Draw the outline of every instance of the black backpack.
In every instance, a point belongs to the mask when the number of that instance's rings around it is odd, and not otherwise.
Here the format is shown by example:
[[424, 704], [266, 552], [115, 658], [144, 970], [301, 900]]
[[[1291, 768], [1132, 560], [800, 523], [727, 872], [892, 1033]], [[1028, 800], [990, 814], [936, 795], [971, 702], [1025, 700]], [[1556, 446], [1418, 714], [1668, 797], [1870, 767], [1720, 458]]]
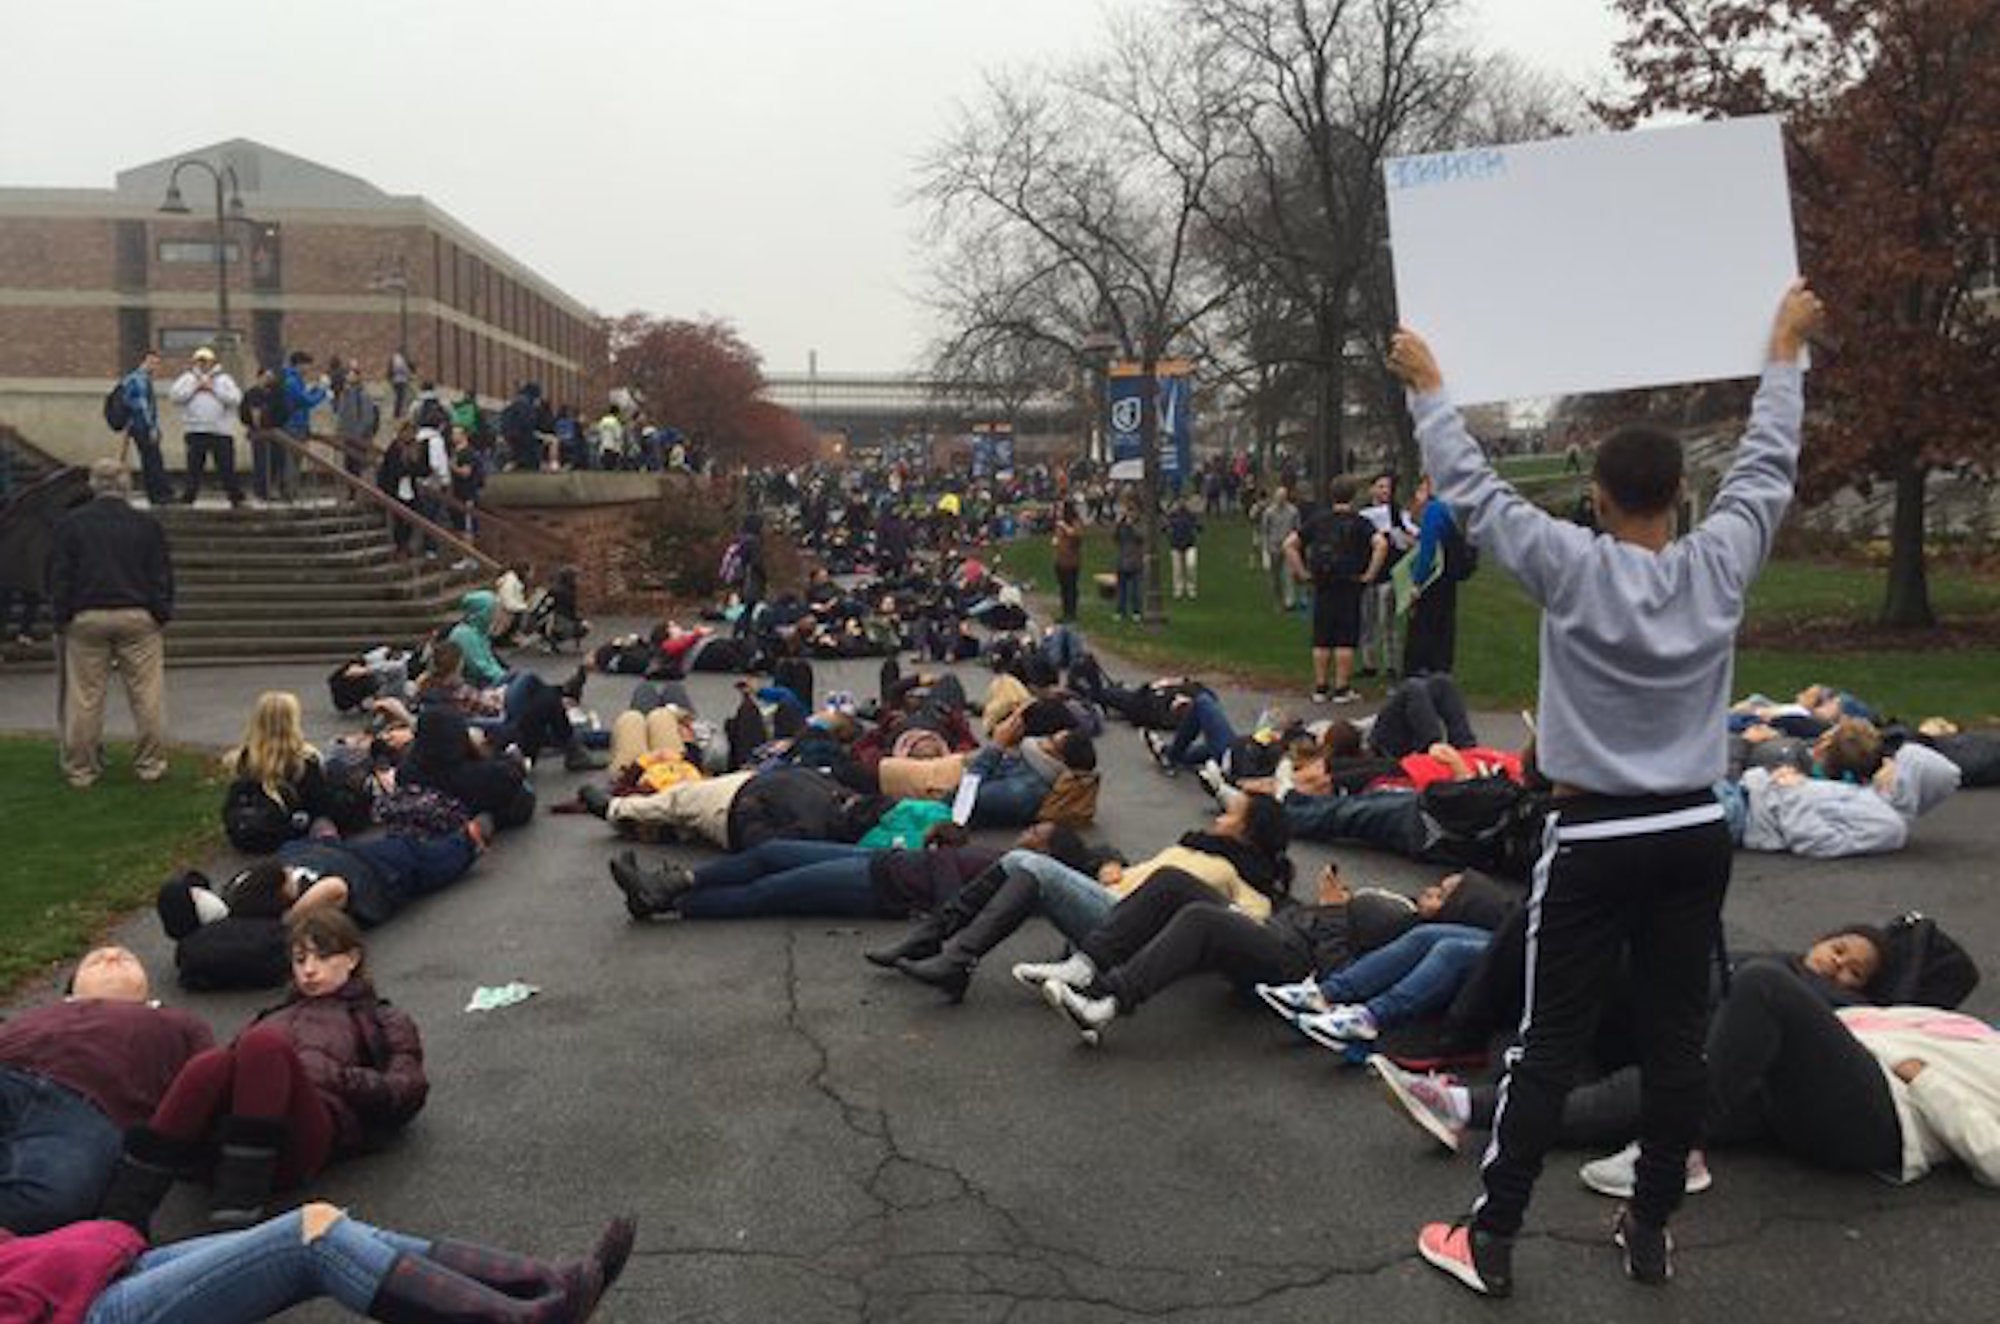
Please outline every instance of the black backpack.
[[1503, 774], [1461, 780], [1433, 782], [1419, 793], [1418, 806], [1425, 837], [1418, 858], [1461, 868], [1475, 868], [1501, 878], [1526, 880], [1541, 849], [1546, 800]]
[[304, 831], [305, 824], [297, 820], [301, 812], [296, 806], [273, 797], [258, 780], [238, 777], [227, 789], [222, 812], [225, 833], [232, 844], [247, 854], [268, 854]]
[[1368, 568], [1373, 527], [1364, 518], [1351, 512], [1329, 512], [1317, 525], [1308, 547], [1307, 568], [1315, 582], [1325, 582], [1356, 579]]
[[1443, 577], [1452, 582], [1461, 582], [1470, 578], [1476, 573], [1479, 565], [1479, 553], [1477, 547], [1467, 539], [1454, 520], [1449, 527], [1442, 544], [1443, 560]]
[[126, 396], [124, 379], [121, 379], [113, 384], [103, 401], [103, 418], [109, 430], [115, 433], [122, 433], [129, 427], [133, 415], [130, 403]]
[[1977, 986], [1982, 976], [1966, 949], [1938, 926], [1935, 920], [1911, 910], [1885, 925], [1887, 949], [1883, 954], [1883, 975], [1871, 993], [1874, 999], [1886, 1005], [1915, 1005], [1951, 1009], [1958, 1007]]

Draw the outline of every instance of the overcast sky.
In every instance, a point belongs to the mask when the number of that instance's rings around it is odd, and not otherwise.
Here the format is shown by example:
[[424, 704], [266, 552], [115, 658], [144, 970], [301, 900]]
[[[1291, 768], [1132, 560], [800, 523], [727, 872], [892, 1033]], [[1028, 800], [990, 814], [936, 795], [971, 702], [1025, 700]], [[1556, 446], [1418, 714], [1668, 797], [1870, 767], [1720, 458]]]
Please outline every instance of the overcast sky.
[[[108, 187], [117, 169], [242, 135], [361, 176], [390, 192], [422, 194], [571, 293], [607, 313], [716, 314], [732, 319], [773, 371], [800, 371], [815, 348], [823, 371], [861, 371], [913, 367], [927, 338], [917, 213], [906, 204], [914, 163], [985, 69], [1056, 61], [1088, 48], [1101, 30], [1101, 8], [1088, 0], [768, 0], [727, 4], [706, 0], [361, 0], [314, 6], [237, 0], [185, 5], [146, 0], [17, 0], [0, 87], [0, 185]], [[1469, 0], [1474, 38], [1589, 84], [1606, 76], [1617, 25], [1604, 0]]]

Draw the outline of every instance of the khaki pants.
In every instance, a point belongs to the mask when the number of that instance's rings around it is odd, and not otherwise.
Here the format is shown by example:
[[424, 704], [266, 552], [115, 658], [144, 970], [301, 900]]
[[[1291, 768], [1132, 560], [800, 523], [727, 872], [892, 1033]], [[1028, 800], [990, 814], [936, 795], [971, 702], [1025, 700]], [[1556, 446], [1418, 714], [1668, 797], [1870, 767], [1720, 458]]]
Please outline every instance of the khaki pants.
[[62, 636], [62, 693], [59, 704], [62, 733], [61, 767], [72, 785], [88, 786], [101, 774], [103, 714], [110, 673], [114, 663], [122, 679], [137, 731], [133, 769], [142, 780], [156, 780], [167, 771], [163, 633], [149, 612], [140, 608], [86, 610], [77, 614]]
[[615, 771], [635, 763], [645, 754], [667, 754], [684, 757], [686, 753], [677, 714], [660, 707], [643, 714], [635, 710], [624, 711], [614, 720], [608, 765]]

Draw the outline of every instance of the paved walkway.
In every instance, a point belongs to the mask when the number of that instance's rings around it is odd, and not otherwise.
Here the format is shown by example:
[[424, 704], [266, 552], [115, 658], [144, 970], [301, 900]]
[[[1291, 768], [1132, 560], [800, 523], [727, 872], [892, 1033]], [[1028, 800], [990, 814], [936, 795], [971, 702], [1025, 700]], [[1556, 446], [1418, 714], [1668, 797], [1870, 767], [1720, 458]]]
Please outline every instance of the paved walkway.
[[[858, 952], [895, 926], [807, 920], [631, 925], [602, 867], [618, 843], [594, 818], [548, 817], [503, 839], [465, 882], [378, 932], [369, 958], [383, 988], [424, 1027], [433, 1091], [429, 1107], [394, 1150], [336, 1168], [316, 1190], [370, 1218], [552, 1251], [579, 1245], [615, 1209], [641, 1216], [639, 1255], [599, 1319], [775, 1321], [1476, 1320], [1490, 1311], [1412, 1259], [1416, 1224], [1463, 1208], [1473, 1191], [1473, 1163], [1437, 1154], [1385, 1107], [1366, 1078], [1206, 981], [1174, 988], [1090, 1051], [1003, 973], [1010, 962], [1052, 953], [1051, 931], [1034, 924], [993, 956], [962, 1007], [864, 963]], [[1606, 1241], [1610, 1208], [1575, 1182], [1576, 1155], [1559, 1156], [1543, 1184], [1517, 1264], [1517, 1317], [1617, 1320], [1988, 1318], [2000, 1293], [2000, 1268], [1982, 1250], [2000, 1238], [2000, 1199], [1953, 1171], [1908, 1190], [1810, 1172], [1768, 1155], [1718, 1155], [1716, 1190], [1689, 1201], [1676, 1286], [1662, 1293], [1624, 1283]], [[1917, 906], [1941, 916], [1989, 966], [2000, 951], [1996, 798], [1976, 791], [1947, 802], [1897, 858], [1824, 864], [1741, 855], [1728, 916], [1738, 945], [1798, 945], [1832, 924]], [[1131, 854], [1147, 853], [1200, 822], [1208, 802], [1193, 779], [1163, 780], [1122, 725], [1104, 739], [1103, 833]], [[334, 729], [320, 667], [176, 670], [168, 683], [179, 737], [221, 745], [233, 738], [255, 692], [279, 684], [299, 690], [315, 735]], [[231, 1032], [266, 998], [177, 995], [169, 950], [149, 915], [123, 930], [169, 995]], [[0, 730], [47, 727], [53, 677], [0, 673]], [[1435, 871], [1356, 849], [1339, 855], [1354, 881], [1412, 885]], [[544, 988], [529, 1004], [478, 1017], [462, 1012], [473, 986], [513, 979]], [[819, 686], [873, 692], [875, 665], [821, 666]], [[727, 709], [729, 677], [698, 677], [692, 690], [706, 712]], [[194, 1231], [199, 1209], [183, 1191], [162, 1218], [168, 1234]], [[630, 682], [598, 678], [588, 698], [609, 714]], [[564, 799], [577, 778], [539, 770], [545, 800]], [[1518, 718], [1481, 720], [1489, 738], [1518, 739]], [[1230, 692], [1231, 714], [1247, 722], [1261, 696]], [[2000, 1004], [1990, 981], [1971, 1006], [1991, 1016]], [[1328, 851], [1298, 851], [1302, 880]]]

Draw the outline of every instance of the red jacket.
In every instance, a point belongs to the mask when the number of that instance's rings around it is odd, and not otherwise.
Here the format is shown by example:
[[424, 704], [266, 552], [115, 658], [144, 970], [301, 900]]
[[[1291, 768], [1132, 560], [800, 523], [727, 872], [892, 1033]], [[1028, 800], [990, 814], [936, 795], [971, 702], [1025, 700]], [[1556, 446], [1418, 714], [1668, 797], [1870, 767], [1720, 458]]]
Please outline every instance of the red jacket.
[[399, 1009], [379, 999], [366, 978], [351, 978], [336, 994], [310, 999], [294, 993], [288, 1001], [259, 1015], [255, 1023], [279, 1030], [290, 1039], [308, 1077], [327, 1105], [335, 1123], [337, 1143], [345, 1150], [361, 1149], [407, 1123], [422, 1109], [428, 1094], [420, 1036], [414, 1022]]
[[85, 1221], [35, 1236], [17, 1238], [0, 1228], [0, 1320], [10, 1324], [78, 1324], [107, 1286], [128, 1268], [146, 1246], [145, 1240], [128, 1224], [109, 1221]]

